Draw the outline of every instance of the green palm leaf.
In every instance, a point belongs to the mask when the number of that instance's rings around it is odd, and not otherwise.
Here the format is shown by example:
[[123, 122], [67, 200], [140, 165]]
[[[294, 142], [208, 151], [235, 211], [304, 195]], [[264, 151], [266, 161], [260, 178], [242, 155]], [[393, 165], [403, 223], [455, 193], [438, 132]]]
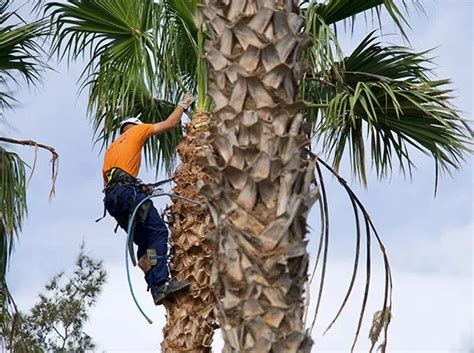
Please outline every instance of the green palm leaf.
[[[403, 172], [412, 170], [413, 162], [408, 146], [412, 146], [426, 154], [431, 155], [440, 169], [449, 171], [460, 167], [464, 153], [468, 151], [469, 133], [457, 111], [451, 104], [451, 91], [447, 86], [450, 80], [431, 80], [432, 67], [430, 59], [425, 57], [426, 53], [416, 53], [407, 48], [395, 46], [382, 47], [371, 32], [347, 59], [336, 65], [331, 72], [310, 77], [304, 88], [305, 98], [316, 103], [324, 103], [327, 107], [322, 111], [313, 111], [308, 114], [308, 118], [314, 125], [317, 135], [322, 141], [325, 151], [332, 156], [335, 169], [339, 167], [344, 155], [348, 152], [353, 171], [366, 184], [366, 154], [369, 154], [379, 176], [383, 177], [391, 173], [393, 157], [397, 159]], [[367, 138], [370, 145], [366, 146]]]
[[10, 323], [11, 319], [11, 315], [8, 309], [8, 305], [10, 301], [10, 296], [5, 278], [9, 260], [13, 247], [15, 237], [21, 229], [22, 223], [26, 215], [27, 211], [26, 199], [25, 164], [17, 154], [7, 151], [0, 145], [0, 332], [4, 338], [3, 334]]
[[27, 211], [26, 204], [26, 183], [25, 164], [17, 154], [6, 150], [0, 146], [0, 221], [7, 239], [8, 255], [12, 252], [13, 238], [21, 229], [22, 223]]
[[37, 40], [46, 35], [45, 22], [41, 20], [30, 23], [22, 24], [16, 23], [15, 19], [20, 18], [13, 12], [8, 12], [11, 1], [4, 1], [0, 6], [0, 108], [0, 116], [5, 108], [11, 108], [12, 103], [16, 102], [12, 94], [8, 92], [11, 88], [11, 84], [18, 85], [21, 77], [25, 80], [27, 84], [35, 84], [39, 82], [41, 72], [45, 66], [40, 57], [41, 48]]
[[[312, 1], [304, 1], [300, 4], [304, 20], [304, 25], [305, 31], [311, 40], [311, 44], [306, 49], [302, 51], [302, 59], [307, 62], [311, 71], [321, 74], [330, 73], [335, 77], [339, 74], [334, 63], [337, 62], [343, 63], [342, 51], [338, 41], [337, 30], [337, 25], [341, 22], [346, 23], [350, 22], [353, 28], [357, 16], [369, 12], [378, 19], [381, 28], [382, 28], [381, 17], [381, 9], [385, 8], [401, 32], [404, 37], [408, 39], [404, 30], [408, 23], [400, 9], [396, 4], [394, 0], [328, 0], [324, 2]], [[415, 7], [422, 9], [420, 2], [416, 0], [412, 3]], [[408, 7], [404, 0], [401, 2], [406, 10]]]
[[[194, 17], [197, 7], [197, 1], [171, 0], [155, 3], [151, 0], [140, 1], [112, 0], [105, 2], [85, 0], [71, 0], [64, 3], [49, 3], [46, 9], [51, 12], [51, 23], [55, 24], [55, 32], [53, 50], [60, 59], [66, 58], [69, 62], [90, 53], [81, 79], [82, 89], [89, 89], [89, 107], [96, 136], [104, 147], [115, 138], [120, 121], [129, 116], [140, 113], [143, 120], [150, 123], [162, 121], [174, 106], [183, 90], [196, 91], [197, 60], [198, 56], [197, 43], [198, 33], [194, 25]], [[170, 172], [174, 165], [176, 147], [181, 131], [171, 131], [163, 135], [149, 140], [145, 147], [146, 163], [157, 166], [157, 172], [163, 164], [165, 171]], [[160, 100], [154, 99], [155, 96], [161, 96]]]
[[[404, 27], [409, 25], [401, 9], [394, 0], [328, 0], [322, 3], [314, 1], [308, 1], [307, 11], [315, 13], [328, 25], [336, 24], [342, 21], [346, 23], [351, 22], [353, 28], [355, 18], [359, 15], [369, 12], [372, 14], [372, 18], [376, 16], [381, 28], [381, 10], [385, 9], [397, 26], [403, 35], [406, 37]], [[414, 0], [409, 3], [422, 11], [422, 6], [420, 0]], [[400, 2], [406, 11], [408, 8], [407, 1], [403, 0]]]
[[141, 1], [135, 2], [120, 0], [103, 2], [93, 1], [79, 1], [73, 0], [65, 3], [49, 3], [46, 9], [52, 9], [51, 16], [51, 22], [56, 24], [53, 50], [62, 58], [67, 55], [69, 60], [74, 60], [83, 55], [90, 50], [91, 56], [87, 63], [82, 76], [83, 88], [89, 88], [91, 94], [90, 105], [91, 109], [97, 108], [99, 113], [104, 104], [104, 100], [118, 111], [127, 112], [134, 103], [126, 99], [130, 96], [128, 92], [152, 79], [154, 74], [154, 62], [153, 57], [155, 20], [152, 13], [153, 1]]

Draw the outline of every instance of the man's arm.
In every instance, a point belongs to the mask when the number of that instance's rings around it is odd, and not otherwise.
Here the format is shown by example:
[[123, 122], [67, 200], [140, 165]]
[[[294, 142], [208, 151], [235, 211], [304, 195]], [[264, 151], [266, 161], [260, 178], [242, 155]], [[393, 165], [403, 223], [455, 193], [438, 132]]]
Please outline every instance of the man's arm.
[[174, 128], [180, 123], [182, 115], [184, 112], [184, 108], [178, 105], [168, 118], [164, 121], [154, 124], [153, 136], [154, 135], [158, 135], [170, 130]]
[[165, 121], [154, 124], [153, 135], [158, 135], [163, 133], [176, 127], [180, 122], [183, 114], [189, 107], [194, 101], [194, 97], [190, 94], [186, 93], [181, 99], [178, 105], [168, 118]]

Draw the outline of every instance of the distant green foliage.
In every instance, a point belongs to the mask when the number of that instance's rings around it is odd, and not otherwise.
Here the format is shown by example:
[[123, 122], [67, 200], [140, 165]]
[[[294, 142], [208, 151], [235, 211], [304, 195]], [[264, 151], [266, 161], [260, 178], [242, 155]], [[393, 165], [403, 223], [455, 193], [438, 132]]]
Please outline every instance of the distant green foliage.
[[70, 277], [66, 278], [62, 272], [54, 276], [45, 287], [46, 293], [39, 294], [39, 301], [28, 314], [20, 313], [15, 315], [13, 327], [13, 335], [11, 331], [6, 337], [11, 336], [13, 339], [8, 346], [15, 352], [84, 352], [94, 350], [95, 345], [92, 339], [84, 330], [84, 326], [89, 317], [88, 311], [96, 302], [106, 281], [107, 276], [102, 263], [87, 255], [83, 243], [76, 261], [76, 268]]

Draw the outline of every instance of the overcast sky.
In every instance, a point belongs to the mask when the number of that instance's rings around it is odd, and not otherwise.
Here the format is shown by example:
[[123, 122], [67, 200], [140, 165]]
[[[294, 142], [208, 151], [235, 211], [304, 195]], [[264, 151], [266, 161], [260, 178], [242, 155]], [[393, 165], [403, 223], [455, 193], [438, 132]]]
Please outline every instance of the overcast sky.
[[[54, 146], [60, 154], [60, 166], [56, 198], [48, 202], [50, 168], [48, 153], [41, 152], [34, 177], [28, 191], [29, 215], [15, 249], [7, 279], [20, 310], [27, 310], [33, 305], [47, 280], [57, 272], [72, 269], [80, 244], [84, 239], [92, 256], [103, 260], [110, 278], [93, 312], [87, 330], [97, 343], [101, 351], [149, 352], [158, 350], [164, 321], [164, 309], [154, 307], [139, 270], [134, 271], [133, 282], [141, 304], [155, 323], [149, 326], [136, 309], [128, 291], [124, 264], [125, 238], [124, 233], [113, 234], [115, 222], [109, 217], [97, 224], [93, 221], [102, 215], [101, 171], [102, 153], [92, 146], [92, 129], [86, 117], [86, 96], [78, 96], [77, 81], [82, 69], [81, 65], [55, 65], [57, 72], [48, 72], [42, 87], [29, 92], [25, 90], [16, 93], [22, 104], [15, 112], [7, 112], [6, 116], [12, 128], [1, 127], [8, 137], [31, 139]], [[394, 279], [394, 303], [389, 352], [466, 352], [472, 336], [473, 251], [472, 158], [468, 160], [463, 171], [440, 179], [438, 196], [433, 198], [434, 180], [433, 162], [421, 155], [416, 157], [417, 167], [412, 182], [395, 173], [392, 179], [379, 182], [372, 176], [367, 190], [362, 189], [355, 182], [351, 183], [369, 210], [389, 251]], [[457, 105], [468, 119], [472, 119], [473, 79], [473, 4], [471, 0], [425, 1], [427, 16], [412, 11], [410, 18], [413, 27], [409, 34], [412, 46], [420, 51], [438, 46], [435, 51], [439, 76], [453, 78]], [[343, 297], [350, 274], [354, 245], [353, 219], [347, 199], [335, 182], [328, 178], [332, 226], [329, 274], [321, 314], [316, 323], [314, 352], [348, 352], [351, 344], [363, 290], [362, 273], [355, 295], [338, 324], [325, 337], [321, 334]], [[381, 308], [383, 280], [379, 258], [374, 267], [374, 279], [366, 323], [363, 327], [359, 346], [360, 352], [366, 352], [371, 315]], [[352, 38], [349, 33], [343, 41], [345, 48], [352, 48], [368, 31], [361, 17]], [[313, 255], [317, 246], [317, 210], [310, 214], [310, 224], [315, 230], [310, 233], [310, 250]], [[393, 33], [397, 32], [390, 23], [384, 31], [387, 42], [401, 42]], [[33, 160], [33, 151], [23, 148], [16, 148], [28, 162]], [[154, 172], [142, 170], [141, 178], [154, 181]], [[157, 207], [163, 207], [166, 201], [157, 201]], [[215, 351], [223, 345], [218, 338]], [[346, 169], [342, 173], [350, 180]]]

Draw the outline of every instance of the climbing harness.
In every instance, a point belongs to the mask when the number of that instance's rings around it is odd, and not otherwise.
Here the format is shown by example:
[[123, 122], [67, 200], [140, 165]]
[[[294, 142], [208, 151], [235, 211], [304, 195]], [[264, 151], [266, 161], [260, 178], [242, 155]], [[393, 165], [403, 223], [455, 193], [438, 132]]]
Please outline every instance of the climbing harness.
[[[123, 186], [142, 187], [143, 185], [141, 180], [132, 176], [126, 172], [119, 168], [112, 168], [105, 173], [105, 178], [106, 184], [104, 190], [103, 188], [103, 193], [107, 194], [107, 192], [111, 192], [114, 189]], [[105, 205], [104, 204], [103, 215], [99, 218], [94, 221], [99, 222], [106, 217], [107, 214]], [[116, 227], [113, 232], [116, 233], [119, 226], [118, 222]]]
[[[153, 198], [167, 196], [172, 199], [174, 198], [183, 200], [200, 206], [204, 206], [204, 204], [178, 194], [165, 192], [160, 186], [172, 181], [172, 179], [167, 179], [153, 184], [146, 184], [144, 187], [148, 189], [149, 195], [137, 204], [129, 218], [127, 230], [127, 237], [125, 247], [125, 257], [127, 277], [130, 292], [135, 304], [140, 312], [149, 323], [152, 324], [152, 320], [146, 315], [138, 302], [134, 292], [130, 276], [129, 255], [134, 267], [137, 263], [133, 248], [133, 238], [135, 218], [139, 209], [144, 203]], [[170, 259], [167, 255], [167, 263]], [[156, 258], [164, 258], [159, 256]]]

